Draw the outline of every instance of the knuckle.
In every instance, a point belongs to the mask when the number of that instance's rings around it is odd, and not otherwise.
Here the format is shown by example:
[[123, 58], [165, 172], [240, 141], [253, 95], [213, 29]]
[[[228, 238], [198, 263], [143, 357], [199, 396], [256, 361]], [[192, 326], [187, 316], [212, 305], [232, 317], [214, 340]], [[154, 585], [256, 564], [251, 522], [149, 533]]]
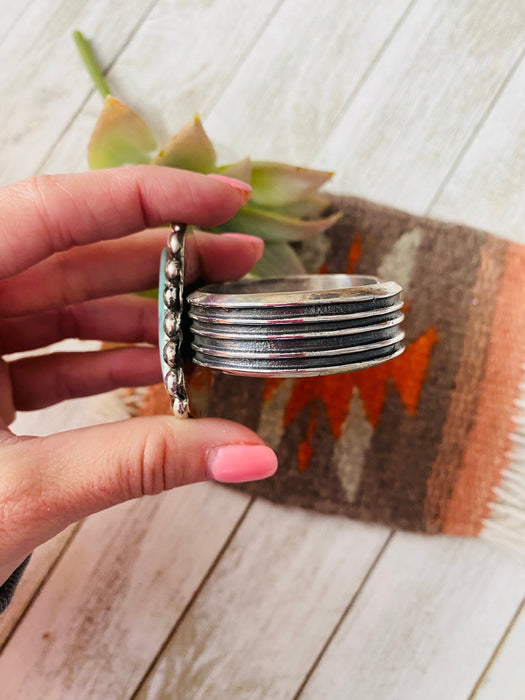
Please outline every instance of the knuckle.
[[130, 490], [134, 497], [145, 495], [153, 495], [186, 484], [205, 479], [204, 468], [200, 467], [198, 456], [181, 444], [180, 436], [174, 428], [175, 422], [172, 416], [156, 416], [154, 426], [150, 423], [141, 440], [136, 453], [135, 466], [130, 477]]
[[158, 494], [167, 489], [166, 464], [170, 439], [167, 428], [161, 420], [154, 429], [146, 430], [138, 447], [136, 464], [131, 476], [130, 491], [135, 494], [133, 497]]

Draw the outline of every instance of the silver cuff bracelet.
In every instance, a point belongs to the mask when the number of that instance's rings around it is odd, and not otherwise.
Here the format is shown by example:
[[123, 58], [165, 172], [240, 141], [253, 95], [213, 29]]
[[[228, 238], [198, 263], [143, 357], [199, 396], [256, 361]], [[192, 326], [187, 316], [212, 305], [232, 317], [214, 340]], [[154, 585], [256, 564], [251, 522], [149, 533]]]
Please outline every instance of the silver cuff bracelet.
[[173, 414], [189, 418], [191, 414], [185, 380], [183, 351], [185, 302], [190, 323], [192, 359], [195, 364], [225, 373], [253, 377], [305, 377], [339, 373], [368, 368], [392, 359], [403, 352], [403, 344], [401, 287], [395, 281], [383, 282], [372, 276], [339, 274], [286, 276], [281, 278], [251, 279], [205, 286], [184, 298], [184, 236], [187, 228], [185, 224], [173, 224], [167, 247], [162, 253], [159, 286], [159, 344], [165, 388], [170, 396]]

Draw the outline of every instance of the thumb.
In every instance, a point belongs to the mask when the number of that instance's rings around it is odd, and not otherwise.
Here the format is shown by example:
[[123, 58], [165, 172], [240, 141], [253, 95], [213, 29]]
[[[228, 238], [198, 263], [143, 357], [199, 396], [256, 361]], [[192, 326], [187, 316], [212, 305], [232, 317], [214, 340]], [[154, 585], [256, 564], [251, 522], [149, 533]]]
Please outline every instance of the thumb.
[[[153, 494], [182, 485], [209, 479], [225, 482], [237, 482], [260, 479], [272, 475], [277, 467], [277, 459], [273, 451], [251, 430], [233, 422], [218, 419], [178, 420], [170, 415], [134, 419], [60, 433], [44, 438], [23, 438], [1, 447], [3, 465], [0, 474], [0, 510], [3, 514], [3, 530], [14, 549], [3, 553], [8, 559], [23, 556], [73, 522], [85, 516], [127, 500]], [[0, 553], [4, 548], [4, 543], [0, 542]]]

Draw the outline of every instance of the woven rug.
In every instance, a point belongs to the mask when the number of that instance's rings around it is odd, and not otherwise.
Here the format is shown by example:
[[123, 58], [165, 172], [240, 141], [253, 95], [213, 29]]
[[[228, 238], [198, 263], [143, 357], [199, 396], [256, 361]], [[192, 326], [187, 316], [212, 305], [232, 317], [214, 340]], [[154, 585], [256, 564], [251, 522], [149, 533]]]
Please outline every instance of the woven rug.
[[[481, 535], [525, 553], [525, 247], [470, 228], [414, 216], [353, 198], [338, 198], [334, 203], [345, 215], [329, 233], [304, 247], [303, 255], [308, 271], [363, 273], [397, 281], [404, 287], [407, 343], [404, 355], [377, 367], [359, 372], [315, 378], [264, 380], [215, 375], [209, 414], [232, 419], [255, 429], [278, 453], [280, 467], [274, 478], [240, 486], [244, 490], [273, 501], [419, 532], [476, 536]], [[162, 385], [126, 393], [125, 400], [131, 414], [170, 412]]]

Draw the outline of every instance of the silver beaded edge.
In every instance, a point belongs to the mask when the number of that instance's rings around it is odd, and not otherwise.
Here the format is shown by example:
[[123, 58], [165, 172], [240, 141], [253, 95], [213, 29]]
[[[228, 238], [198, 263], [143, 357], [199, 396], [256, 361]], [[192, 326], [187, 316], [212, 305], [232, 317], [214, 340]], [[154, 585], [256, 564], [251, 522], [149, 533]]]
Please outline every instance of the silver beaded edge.
[[163, 327], [165, 340], [162, 351], [164, 360], [170, 368], [164, 377], [164, 384], [171, 401], [171, 410], [174, 415], [180, 418], [191, 418], [189, 402], [185, 384], [184, 371], [184, 363], [181, 350], [183, 335], [181, 323], [183, 310], [184, 274], [184, 236], [187, 229], [187, 224], [171, 224], [171, 233], [168, 239], [166, 261], [164, 272], [164, 288], [163, 292], [164, 312]]

